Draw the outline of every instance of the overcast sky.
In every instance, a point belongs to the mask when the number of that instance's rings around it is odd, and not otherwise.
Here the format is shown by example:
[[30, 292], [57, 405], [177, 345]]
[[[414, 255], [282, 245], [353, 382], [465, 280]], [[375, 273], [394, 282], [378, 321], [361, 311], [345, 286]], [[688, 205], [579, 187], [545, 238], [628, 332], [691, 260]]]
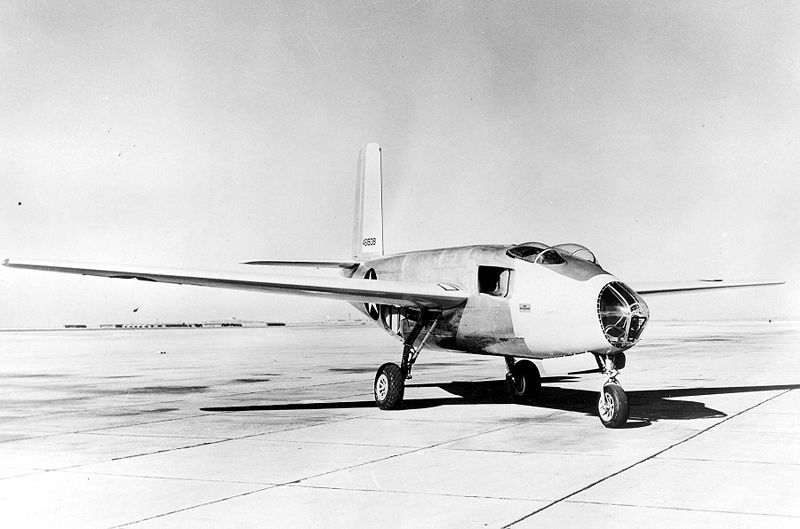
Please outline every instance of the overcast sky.
[[[377, 141], [383, 148], [386, 252], [481, 243], [578, 242], [592, 248], [605, 268], [624, 280], [777, 278], [792, 281], [786, 286], [649, 299], [654, 318], [800, 317], [800, 4], [789, 2], [379, 2], [4, 2], [0, 11], [0, 256], [234, 270], [245, 259], [349, 259], [357, 154], [363, 143]], [[0, 327], [226, 318], [295, 320], [356, 315], [347, 303], [4, 269], [0, 269]]]

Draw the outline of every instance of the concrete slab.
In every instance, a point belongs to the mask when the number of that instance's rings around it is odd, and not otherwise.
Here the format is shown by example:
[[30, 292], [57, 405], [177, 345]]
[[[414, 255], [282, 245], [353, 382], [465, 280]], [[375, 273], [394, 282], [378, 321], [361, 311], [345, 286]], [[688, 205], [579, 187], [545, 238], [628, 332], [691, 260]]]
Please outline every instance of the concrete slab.
[[409, 386], [405, 409], [388, 413], [375, 408], [371, 391], [376, 366], [399, 358], [399, 345], [378, 329], [244, 329], [96, 332], [0, 333], [0, 511], [11, 526], [196, 526], [271, 525], [313, 527], [416, 526], [501, 527], [534, 512], [518, 526], [693, 526], [778, 526], [800, 520], [791, 494], [798, 489], [797, 456], [800, 374], [800, 324], [717, 324], [651, 326], [643, 345], [632, 350], [621, 379], [631, 399], [632, 427], [612, 432], [601, 427], [594, 411], [602, 379], [597, 375], [569, 375], [552, 362], [537, 406], [512, 405], [505, 388], [503, 359], [425, 351]]
[[780, 394], [779, 390], [752, 391], [748, 388], [736, 388], [705, 385], [689, 389], [679, 388], [661, 390], [629, 391], [629, 399], [632, 416], [644, 418], [650, 421], [663, 423], [669, 422], [670, 426], [685, 429], [704, 430], [721, 422], [726, 418], [759, 404], [770, 398]]
[[540, 453], [588, 455], [605, 455], [620, 458], [643, 459], [695, 434], [694, 430], [675, 429], [659, 424], [642, 427], [616, 430], [606, 429], [599, 430], [594, 423], [587, 425], [576, 425], [548, 424], [544, 427], [533, 421], [504, 429], [471, 437], [443, 445], [443, 448], [462, 450], [528, 453]]
[[438, 422], [456, 422], [463, 423], [467, 422], [484, 423], [495, 425], [503, 421], [514, 423], [518, 421], [539, 421], [554, 415], [553, 410], [532, 406], [514, 405], [508, 402], [492, 403], [473, 402], [456, 396], [451, 396], [435, 399], [419, 401], [412, 396], [402, 410], [393, 411], [389, 413], [374, 413], [368, 416], [377, 417], [383, 420]]
[[766, 436], [775, 433], [800, 433], [800, 414], [770, 413], [765, 413], [757, 409], [749, 413], [738, 416], [722, 425], [726, 431], [749, 432], [756, 432]]
[[603, 456], [510, 453], [502, 452], [482, 452], [478, 458], [473, 452], [431, 448], [376, 463], [361, 466], [302, 481], [303, 485], [333, 488], [456, 495], [461, 496], [540, 500], [552, 500], [579, 489], [588, 481], [598, 480], [631, 464], [635, 459]]
[[423, 447], [441, 444], [456, 439], [496, 430], [498, 426], [485, 423], [457, 422], [453, 421], [441, 422], [386, 420], [379, 418], [358, 418], [350, 420], [313, 426], [264, 435], [263, 439], [301, 442], [306, 443], [331, 443], [351, 445], [361, 445], [407, 447]]
[[571, 500], [597, 503], [618, 504], [681, 509], [800, 517], [800, 504], [795, 500], [800, 480], [800, 466], [718, 461], [672, 460], [658, 458], [649, 460], [619, 475], [614, 476], [591, 488], [573, 496]]
[[513, 525], [513, 529], [560, 528], [581, 528], [589, 526], [595, 529], [643, 528], [654, 529], [730, 529], [768, 527], [772, 529], [796, 529], [798, 522], [797, 518], [791, 517], [754, 515], [696, 510], [644, 507], [615, 504], [600, 504], [565, 501]]
[[175, 450], [139, 457], [82, 466], [72, 471], [76, 472], [117, 475], [157, 477], [181, 479], [255, 483], [262, 484], [281, 484], [379, 460], [403, 453], [409, 449], [388, 447], [331, 445], [267, 441], [256, 437], [237, 440], [216, 442], [182, 450]]
[[791, 390], [783, 393], [780, 396], [765, 403], [759, 407], [759, 411], [763, 413], [774, 413], [793, 414], [795, 415], [800, 414], [800, 390]]
[[61, 434], [34, 439], [14, 441], [0, 444], [0, 458], [7, 467], [40, 470], [59, 469], [92, 463], [188, 447], [202, 443], [202, 439], [194, 438], [190, 439], [135, 436], [98, 436], [91, 434]]
[[224, 502], [211, 504], [135, 524], [135, 528], [232, 528], [273, 527], [307, 529], [317, 528], [332, 529], [403, 527], [449, 527], [468, 528], [500, 527], [541, 506], [543, 502], [437, 495], [411, 494], [380, 491], [363, 491], [311, 488], [299, 486], [284, 486], [234, 498]]
[[242, 437], [307, 427], [329, 421], [344, 420], [329, 417], [311, 416], [294, 417], [267, 413], [249, 413], [243, 414], [207, 414], [172, 420], [116, 427], [91, 432], [100, 435], [118, 435], [193, 438], [207, 440], [235, 439]]
[[255, 490], [258, 486], [243, 484], [194, 481], [190, 482], [147, 478], [93, 475], [59, 472], [47, 472], [0, 480], [0, 508], [4, 526], [18, 529], [27, 528], [60, 527], [106, 528], [162, 514]]
[[728, 422], [693, 439], [689, 442], [675, 447], [658, 457], [672, 459], [685, 459], [734, 462], [756, 462], [771, 463], [783, 465], [800, 465], [800, 431], [793, 433], [770, 433], [766, 435], [760, 432], [752, 431], [739, 431], [734, 428], [724, 428]]
[[3, 479], [15, 477], [22, 476], [35, 473], [40, 471], [18, 468], [0, 467], [0, 479]]
[[54, 412], [47, 407], [41, 409], [46, 411], [37, 415], [4, 421], [0, 426], [0, 434], [17, 435], [21, 434], [27, 437], [36, 437], [61, 433], [74, 433], [94, 431], [134, 424], [150, 424], [190, 416], [198, 411], [183, 413], [177, 407], [165, 405], [160, 402], [152, 406], [146, 407], [136, 406], [82, 410], [75, 412]]

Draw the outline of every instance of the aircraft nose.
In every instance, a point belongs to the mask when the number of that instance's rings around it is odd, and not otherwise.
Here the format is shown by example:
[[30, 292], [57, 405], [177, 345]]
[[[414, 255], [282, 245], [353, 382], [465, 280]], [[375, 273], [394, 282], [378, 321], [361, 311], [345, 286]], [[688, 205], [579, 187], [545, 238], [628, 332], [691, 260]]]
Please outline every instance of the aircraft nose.
[[649, 318], [649, 309], [643, 298], [626, 285], [618, 281], [614, 281], [606, 284], [600, 291], [598, 298], [598, 313], [602, 329], [606, 339], [611, 345], [620, 349], [630, 348], [638, 342]]

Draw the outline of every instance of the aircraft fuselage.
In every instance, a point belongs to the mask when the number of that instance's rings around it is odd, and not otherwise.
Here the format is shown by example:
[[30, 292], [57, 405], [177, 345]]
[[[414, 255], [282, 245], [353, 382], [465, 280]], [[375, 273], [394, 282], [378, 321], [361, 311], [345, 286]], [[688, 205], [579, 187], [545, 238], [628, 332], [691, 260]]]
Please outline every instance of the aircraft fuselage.
[[[470, 294], [465, 305], [444, 311], [428, 341], [428, 346], [471, 353], [543, 359], [587, 352], [604, 354], [627, 350], [638, 341], [647, 318], [647, 306], [641, 298], [594, 262], [573, 255], [560, 249], [547, 249], [543, 244], [539, 261], [533, 262], [509, 255], [510, 246], [482, 245], [419, 251], [382, 257], [364, 263], [348, 275], [358, 278], [429, 282], [453, 286]], [[402, 339], [420, 316], [418, 310], [384, 305], [353, 305], [390, 333]], [[616, 331], [611, 324], [624, 319]]]

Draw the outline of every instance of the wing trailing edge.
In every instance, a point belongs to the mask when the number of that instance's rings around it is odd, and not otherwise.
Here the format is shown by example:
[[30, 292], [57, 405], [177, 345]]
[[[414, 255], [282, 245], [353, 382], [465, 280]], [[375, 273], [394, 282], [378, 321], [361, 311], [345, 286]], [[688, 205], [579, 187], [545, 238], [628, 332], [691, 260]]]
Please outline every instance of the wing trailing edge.
[[13, 268], [66, 273], [124, 279], [134, 279], [153, 282], [181, 284], [281, 294], [308, 296], [355, 302], [371, 303], [444, 310], [463, 304], [469, 295], [450, 284], [359, 279], [340, 277], [317, 277], [239, 272], [205, 271], [124, 265], [101, 265], [33, 260], [6, 259], [2, 265]]

